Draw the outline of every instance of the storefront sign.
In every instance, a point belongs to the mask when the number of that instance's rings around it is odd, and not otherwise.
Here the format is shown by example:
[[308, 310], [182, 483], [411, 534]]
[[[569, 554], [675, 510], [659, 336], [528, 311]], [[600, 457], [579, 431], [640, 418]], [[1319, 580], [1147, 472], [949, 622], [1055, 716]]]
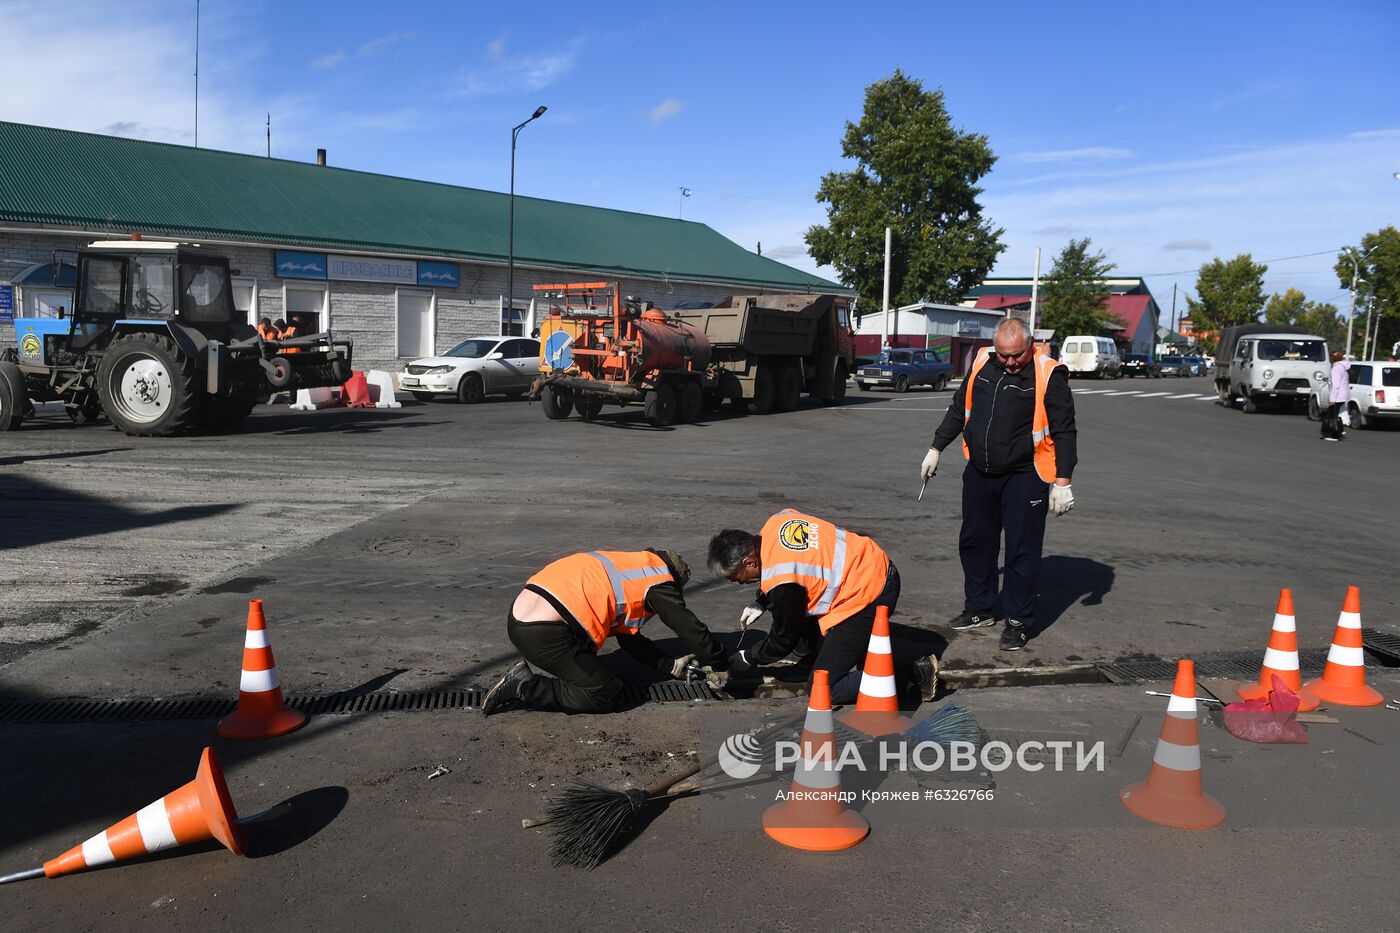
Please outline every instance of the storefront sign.
[[976, 319], [960, 319], [958, 325], [958, 335], [976, 337], [981, 334], [981, 322]]
[[425, 261], [418, 261], [417, 266], [417, 284], [422, 286], [443, 287], [459, 287], [460, 282], [457, 264]]
[[290, 278], [317, 279], [323, 280], [327, 278], [327, 258], [325, 254], [280, 250], [276, 250], [275, 255], [276, 274], [281, 277]]
[[373, 282], [446, 288], [455, 288], [460, 286], [459, 267], [453, 263], [405, 260], [284, 250], [276, 250], [275, 255], [276, 275], [287, 278]]
[[0, 284], [0, 321], [11, 322], [14, 320], [13, 298], [13, 285], [9, 284]]

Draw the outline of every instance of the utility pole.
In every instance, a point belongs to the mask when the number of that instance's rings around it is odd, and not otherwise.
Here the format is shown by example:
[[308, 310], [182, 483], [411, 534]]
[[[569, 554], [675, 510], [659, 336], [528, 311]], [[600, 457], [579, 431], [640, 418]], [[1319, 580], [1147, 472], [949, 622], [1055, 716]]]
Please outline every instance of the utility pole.
[[268, 112], [267, 117], [266, 131], [267, 151], [267, 157], [271, 158], [271, 147], [270, 116], [270, 112]]
[[890, 323], [889, 319], [890, 303], [890, 285], [892, 242], [892, 229], [887, 226], [885, 234], [884, 281], [883, 285], [882, 336], [881, 351], [889, 343]]
[[1374, 295], [1368, 296], [1366, 323], [1363, 344], [1362, 360], [1370, 359], [1371, 355], [1371, 331], [1374, 312]]
[[198, 148], [198, 85], [199, 63], [199, 34], [200, 0], [196, 0], [196, 30], [195, 53], [194, 86], [194, 145]]
[[[1353, 265], [1354, 272], [1350, 290], [1350, 300], [1347, 327], [1346, 347], [1345, 352], [1347, 356], [1351, 355], [1352, 349], [1354, 314], [1356, 299], [1356, 289], [1359, 278], [1359, 262], [1355, 255], [1355, 250], [1347, 246], [1345, 255]], [[1360, 257], [1363, 262], [1376, 247], [1374, 246]]]
[[1038, 302], [1038, 290], [1040, 274], [1041, 258], [1041, 247], [1037, 247], [1036, 252], [1035, 265], [1031, 299], [1030, 316], [1029, 324], [1033, 337], [1036, 326]]

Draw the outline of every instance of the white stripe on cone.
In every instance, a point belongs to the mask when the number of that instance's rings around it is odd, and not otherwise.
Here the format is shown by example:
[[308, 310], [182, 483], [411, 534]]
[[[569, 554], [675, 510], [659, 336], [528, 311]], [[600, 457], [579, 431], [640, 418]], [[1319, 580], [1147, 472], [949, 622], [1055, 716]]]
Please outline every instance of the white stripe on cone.
[[1364, 666], [1364, 650], [1360, 647], [1341, 646], [1334, 643], [1330, 647], [1327, 662], [1344, 666], [1359, 667]]
[[1275, 614], [1272, 630], [1280, 632], [1296, 632], [1296, 621], [1294, 616]]
[[889, 636], [884, 636], [872, 635], [869, 640], [868, 653], [873, 654], [891, 654], [891, 640]]
[[813, 762], [804, 756], [800, 765], [793, 778], [794, 786], [799, 784], [804, 787], [819, 790], [828, 790], [838, 787], [840, 782], [839, 773], [829, 762]]
[[115, 857], [112, 852], [104, 829], [104, 831], [85, 841], [82, 845], [82, 851], [85, 864], [89, 867], [115, 862]]
[[251, 649], [266, 648], [270, 646], [270, 642], [265, 629], [261, 630], [250, 630], [246, 630], [245, 639], [245, 648]]
[[809, 709], [805, 721], [805, 730], [814, 734], [830, 734], [834, 732], [833, 715], [831, 710], [819, 710]]
[[256, 671], [242, 670], [240, 684], [240, 691], [251, 693], [265, 692], [278, 688], [280, 683], [276, 667], [262, 671]]
[[1280, 671], [1299, 671], [1299, 662], [1297, 653], [1292, 651], [1284, 651], [1270, 647], [1266, 651], [1263, 662], [1264, 667]]
[[[1194, 698], [1181, 697], [1174, 694], [1170, 697], [1167, 711], [1169, 715], [1178, 715], [1178, 718], [1195, 718], [1196, 712], [1196, 703]], [[1189, 714], [1184, 717], [1178, 714]]]
[[1346, 612], [1344, 611], [1339, 614], [1338, 626], [1346, 628], [1357, 629], [1361, 629], [1361, 619], [1359, 613]]
[[165, 805], [164, 797], [137, 812], [137, 821], [144, 846], [148, 853], [177, 846], [178, 842], [173, 831]]
[[877, 675], [863, 674], [860, 688], [860, 692], [872, 697], [896, 697], [896, 683], [893, 675]]
[[1154, 755], [1154, 762], [1159, 765], [1172, 770], [1186, 772], [1200, 770], [1200, 754], [1198, 745], [1183, 746], [1160, 739]]

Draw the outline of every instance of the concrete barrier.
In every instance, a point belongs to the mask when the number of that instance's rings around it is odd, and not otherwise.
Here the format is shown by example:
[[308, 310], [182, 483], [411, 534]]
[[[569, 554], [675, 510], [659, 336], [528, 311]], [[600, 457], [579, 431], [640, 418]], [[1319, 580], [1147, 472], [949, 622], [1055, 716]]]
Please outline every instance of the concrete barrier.
[[396, 399], [393, 374], [386, 371], [372, 370], [365, 373], [371, 399], [375, 404], [375, 408], [401, 408], [401, 404]]
[[317, 387], [310, 389], [298, 389], [294, 400], [290, 406], [292, 410], [303, 411], [312, 411], [335, 406], [339, 404], [333, 393], [333, 388]]

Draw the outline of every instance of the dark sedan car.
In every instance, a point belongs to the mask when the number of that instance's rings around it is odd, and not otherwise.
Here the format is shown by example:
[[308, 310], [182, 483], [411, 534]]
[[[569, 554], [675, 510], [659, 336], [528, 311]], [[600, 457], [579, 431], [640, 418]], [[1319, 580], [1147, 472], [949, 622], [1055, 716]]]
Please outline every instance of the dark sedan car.
[[1164, 376], [1181, 377], [1189, 374], [1184, 358], [1179, 356], [1166, 356], [1159, 359], [1160, 375]]
[[1206, 369], [1204, 359], [1199, 356], [1187, 356], [1183, 358], [1183, 364], [1186, 370], [1185, 375], [1194, 376], [1202, 376], [1206, 374]]
[[1160, 368], [1156, 362], [1146, 355], [1140, 354], [1131, 354], [1123, 357], [1121, 367], [1122, 375], [1130, 377], [1136, 376], [1153, 377], [1159, 377], [1161, 373]]

